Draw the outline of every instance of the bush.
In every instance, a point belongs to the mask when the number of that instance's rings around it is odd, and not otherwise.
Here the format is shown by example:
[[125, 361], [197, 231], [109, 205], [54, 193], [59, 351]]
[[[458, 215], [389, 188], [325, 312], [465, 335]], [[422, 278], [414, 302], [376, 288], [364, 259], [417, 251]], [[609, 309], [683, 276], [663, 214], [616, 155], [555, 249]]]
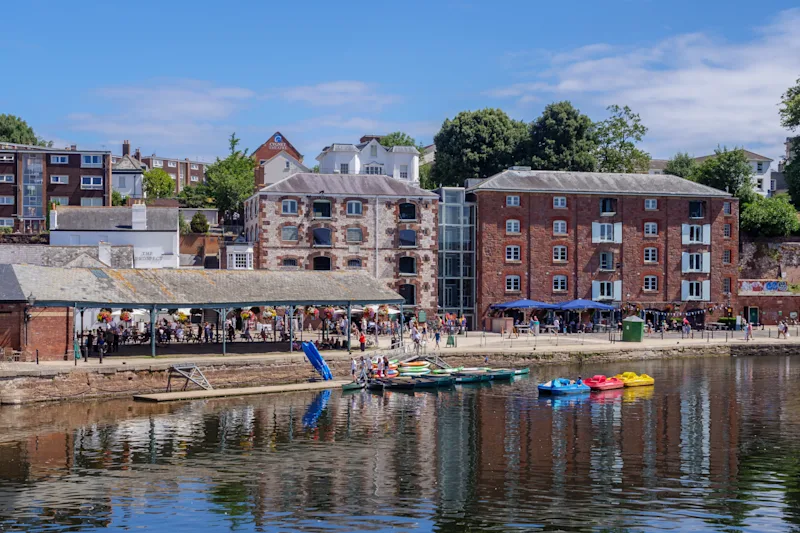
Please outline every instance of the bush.
[[9, 234], [13, 233], [13, 228], [9, 227], [1, 227], [0, 230], [0, 234]]
[[736, 321], [736, 317], [721, 317], [717, 319], [717, 323], [718, 322], [723, 324], [730, 329], [734, 329], [735, 327]]
[[771, 198], [759, 197], [745, 206], [741, 213], [740, 222], [741, 229], [749, 234], [766, 237], [788, 236], [800, 229], [796, 210], [785, 196], [778, 196]]
[[190, 224], [191, 231], [194, 233], [207, 233], [209, 229], [209, 224], [207, 219], [205, 215], [201, 212], [197, 212], [192, 218]]

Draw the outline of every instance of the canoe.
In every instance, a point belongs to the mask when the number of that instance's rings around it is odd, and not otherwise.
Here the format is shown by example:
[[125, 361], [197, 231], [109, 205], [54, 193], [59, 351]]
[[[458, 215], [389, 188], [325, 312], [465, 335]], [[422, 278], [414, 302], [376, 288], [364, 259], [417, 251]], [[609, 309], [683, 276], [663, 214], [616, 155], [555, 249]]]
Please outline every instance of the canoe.
[[404, 380], [392, 380], [390, 381], [384, 381], [383, 386], [384, 390], [413, 390], [415, 387], [415, 383], [410, 381]]
[[491, 376], [491, 380], [497, 381], [504, 380], [511, 380], [515, 375], [515, 370], [493, 370], [486, 373]]
[[462, 369], [460, 368], [439, 368], [432, 370], [433, 375], [434, 374], [451, 374], [457, 372], [458, 372]]
[[456, 384], [477, 383], [484, 381], [488, 381], [489, 376], [483, 376], [476, 374], [456, 374], [454, 377]]
[[646, 374], [637, 375], [635, 372], [626, 372], [625, 373], [616, 375], [615, 377], [623, 382], [625, 387], [649, 386], [654, 385], [654, 378]]
[[344, 391], [353, 390], [357, 390], [362, 389], [366, 386], [366, 382], [350, 382], [352, 383], [343, 384], [342, 386], [342, 390]]
[[367, 384], [367, 388], [370, 390], [383, 390], [384, 388], [384, 382], [380, 380], [370, 380]]
[[573, 383], [569, 380], [564, 378], [557, 378], [545, 383], [539, 384], [538, 389], [540, 393], [559, 395], [587, 393], [591, 391], [590, 387], [585, 384], [581, 384]]
[[401, 370], [398, 376], [403, 377], [424, 376], [430, 374], [430, 370], [428, 369], [423, 369], [419, 371], [406, 371], [401, 369]]
[[522, 375], [529, 374], [530, 372], [530, 368], [525, 368], [523, 369], [515, 369], [515, 375]]
[[446, 378], [413, 378], [414, 385], [415, 389], [418, 388], [432, 388], [447, 387], [452, 385], [454, 380], [448, 377]]
[[491, 370], [491, 368], [487, 367], [469, 367], [467, 368], [461, 368], [462, 373], [463, 372], [482, 372]]
[[594, 391], [599, 391], [617, 389], [623, 388], [625, 385], [623, 381], [615, 377], [608, 378], [603, 375], [596, 375], [583, 381]]

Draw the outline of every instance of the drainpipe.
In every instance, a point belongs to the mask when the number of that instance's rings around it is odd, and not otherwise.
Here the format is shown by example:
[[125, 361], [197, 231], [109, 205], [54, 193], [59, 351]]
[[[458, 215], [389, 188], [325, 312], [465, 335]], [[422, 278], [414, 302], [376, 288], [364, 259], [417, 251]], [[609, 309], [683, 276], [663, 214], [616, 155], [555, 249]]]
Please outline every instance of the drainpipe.
[[379, 254], [378, 233], [378, 207], [379, 203], [378, 196], [375, 196], [375, 211], [374, 218], [375, 222], [374, 227], [374, 239], [375, 243], [374, 248], [375, 255], [374, 264], [375, 262], [374, 269], [376, 280], [379, 275], [378, 260]]
[[151, 356], [156, 358], [156, 338], [155, 336], [156, 332], [155, 326], [156, 316], [156, 307], [154, 304], [151, 308], [150, 319], [150, 324], [151, 346]]

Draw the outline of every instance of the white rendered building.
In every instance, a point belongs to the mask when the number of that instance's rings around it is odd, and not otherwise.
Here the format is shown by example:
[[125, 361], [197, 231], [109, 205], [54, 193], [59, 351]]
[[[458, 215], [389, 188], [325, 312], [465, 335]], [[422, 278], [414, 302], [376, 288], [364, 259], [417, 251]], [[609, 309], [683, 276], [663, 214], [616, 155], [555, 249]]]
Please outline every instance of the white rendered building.
[[319, 174], [367, 174], [388, 176], [415, 184], [419, 184], [419, 152], [414, 146], [397, 146], [390, 148], [386, 148], [381, 145], [378, 136], [364, 136], [360, 144], [349, 144], [335, 143], [323, 149], [316, 159], [319, 163]]

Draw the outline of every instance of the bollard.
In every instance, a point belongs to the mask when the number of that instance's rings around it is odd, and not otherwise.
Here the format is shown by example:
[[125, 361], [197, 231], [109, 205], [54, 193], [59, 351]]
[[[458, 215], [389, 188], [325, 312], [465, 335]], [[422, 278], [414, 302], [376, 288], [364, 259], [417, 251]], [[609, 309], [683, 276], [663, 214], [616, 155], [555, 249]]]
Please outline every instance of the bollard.
[[38, 366], [39, 362], [39, 351], [40, 350], [36, 349], [36, 363]]
[[726, 331], [725, 336], [725, 341], [727, 344], [728, 340], [728, 331]]

